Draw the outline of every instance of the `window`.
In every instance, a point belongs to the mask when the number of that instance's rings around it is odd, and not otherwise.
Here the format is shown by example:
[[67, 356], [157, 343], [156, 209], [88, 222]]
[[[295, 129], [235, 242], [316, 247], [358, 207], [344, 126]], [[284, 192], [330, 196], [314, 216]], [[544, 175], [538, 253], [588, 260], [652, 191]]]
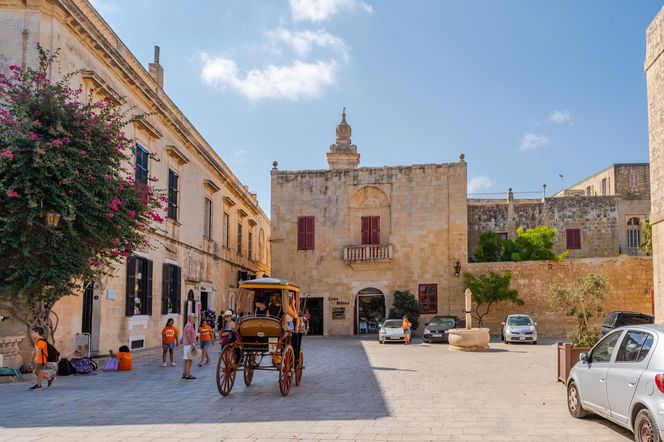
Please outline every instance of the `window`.
[[211, 234], [212, 232], [212, 202], [209, 198], [205, 198], [205, 205], [204, 234], [209, 240], [212, 236]]
[[498, 232], [497, 235], [500, 240], [505, 241], [508, 239], [508, 234], [505, 232]]
[[602, 195], [607, 195], [607, 178], [605, 178], [601, 180], [601, 191]]
[[251, 260], [253, 259], [253, 235], [252, 231], [249, 231], [248, 234], [248, 259]]
[[632, 171], [629, 175], [629, 180], [630, 192], [634, 192], [638, 191], [638, 177], [636, 172]]
[[421, 314], [437, 314], [437, 284], [420, 284], [418, 290], [419, 303], [421, 308]]
[[361, 239], [362, 245], [380, 245], [380, 216], [363, 216], [361, 219]]
[[622, 331], [617, 331], [606, 336], [593, 350], [591, 354], [591, 362], [610, 362], [612, 355], [617, 343], [618, 339], [622, 333]]
[[223, 220], [223, 224], [224, 222], [223, 229], [224, 229], [223, 236], [223, 246], [227, 248], [231, 247], [230, 246], [229, 238], [230, 236], [230, 221], [229, 214], [225, 212], [224, 211]]
[[577, 249], [581, 249], [581, 233], [580, 229], [566, 229], [566, 248], [569, 250]]
[[628, 220], [627, 226], [627, 232], [628, 248], [638, 248], [641, 244], [641, 240], [640, 219], [637, 217], [633, 217]]
[[241, 256], [242, 254], [242, 245], [243, 227], [241, 223], [238, 224], [237, 239], [237, 254]]
[[306, 216], [302, 217], [298, 217], [297, 236], [297, 250], [314, 250], [315, 246], [315, 217], [311, 216]]
[[136, 155], [135, 178], [136, 182], [144, 184], [148, 184], [149, 162], [149, 154], [147, 150], [141, 146], [137, 144], [136, 147]]
[[162, 283], [162, 314], [180, 313], [181, 297], [181, 270], [178, 266], [170, 264], [163, 264]]
[[643, 361], [649, 352], [653, 342], [653, 336], [644, 332], [628, 331], [622, 341], [616, 357], [616, 362], [639, 362]]
[[588, 196], [592, 196], [592, 187], [590, 186], [589, 185], [586, 189], [586, 195]]
[[126, 316], [141, 315], [152, 315], [152, 274], [153, 266], [152, 261], [144, 258], [136, 257], [129, 257], [127, 264], [126, 304]]
[[177, 173], [169, 169], [168, 182], [168, 218], [177, 221], [178, 209], [178, 187], [179, 177]]

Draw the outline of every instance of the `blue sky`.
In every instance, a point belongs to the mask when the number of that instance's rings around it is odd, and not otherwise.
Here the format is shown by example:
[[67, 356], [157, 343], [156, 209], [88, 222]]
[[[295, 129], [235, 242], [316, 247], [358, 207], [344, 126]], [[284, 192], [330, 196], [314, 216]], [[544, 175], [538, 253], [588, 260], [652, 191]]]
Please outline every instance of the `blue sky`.
[[543, 183], [553, 192], [561, 187], [561, 173], [567, 186], [615, 162], [648, 162], [647, 104], [644, 72], [645, 30], [662, 6], [662, 1], [571, 0], [551, 1], [503, 1], [243, 0], [182, 2], [151, 0], [97, 0], [92, 2], [144, 66], [151, 61], [154, 44], [161, 46], [161, 62], [165, 70], [165, 90], [242, 181], [258, 194], [261, 205], [269, 215], [270, 169], [275, 159], [284, 170], [327, 168], [325, 153], [333, 142], [341, 110], [345, 105], [363, 166], [400, 165], [456, 161], [463, 151], [468, 162], [469, 192], [491, 192], [540, 190]]

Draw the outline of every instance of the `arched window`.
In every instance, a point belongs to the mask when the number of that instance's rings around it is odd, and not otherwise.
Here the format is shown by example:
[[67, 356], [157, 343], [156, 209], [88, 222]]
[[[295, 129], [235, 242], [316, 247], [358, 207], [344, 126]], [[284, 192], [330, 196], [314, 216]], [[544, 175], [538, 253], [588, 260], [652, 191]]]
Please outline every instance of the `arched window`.
[[641, 242], [641, 234], [640, 219], [637, 217], [633, 217], [628, 220], [627, 225], [627, 242], [628, 248], [632, 249], [636, 249], [640, 246]]

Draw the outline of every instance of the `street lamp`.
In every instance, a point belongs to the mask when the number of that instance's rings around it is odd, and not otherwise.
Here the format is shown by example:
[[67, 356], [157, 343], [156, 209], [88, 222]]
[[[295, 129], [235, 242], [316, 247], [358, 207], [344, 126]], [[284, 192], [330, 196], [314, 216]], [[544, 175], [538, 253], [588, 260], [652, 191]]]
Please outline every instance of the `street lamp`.
[[454, 266], [454, 276], [458, 277], [460, 274], [461, 268], [461, 264], [459, 260], [456, 260]]
[[58, 227], [60, 221], [61, 215], [60, 213], [54, 210], [49, 210], [46, 214], [46, 222], [49, 227]]

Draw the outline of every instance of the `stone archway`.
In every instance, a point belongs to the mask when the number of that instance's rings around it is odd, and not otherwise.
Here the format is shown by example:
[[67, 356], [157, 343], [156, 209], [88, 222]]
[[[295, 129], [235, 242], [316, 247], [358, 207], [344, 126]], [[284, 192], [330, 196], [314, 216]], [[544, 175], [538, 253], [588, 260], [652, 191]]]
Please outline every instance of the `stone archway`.
[[359, 291], [355, 299], [355, 315], [354, 322], [355, 334], [377, 333], [382, 323], [386, 318], [387, 314], [385, 294], [380, 290], [373, 287], [368, 287]]

